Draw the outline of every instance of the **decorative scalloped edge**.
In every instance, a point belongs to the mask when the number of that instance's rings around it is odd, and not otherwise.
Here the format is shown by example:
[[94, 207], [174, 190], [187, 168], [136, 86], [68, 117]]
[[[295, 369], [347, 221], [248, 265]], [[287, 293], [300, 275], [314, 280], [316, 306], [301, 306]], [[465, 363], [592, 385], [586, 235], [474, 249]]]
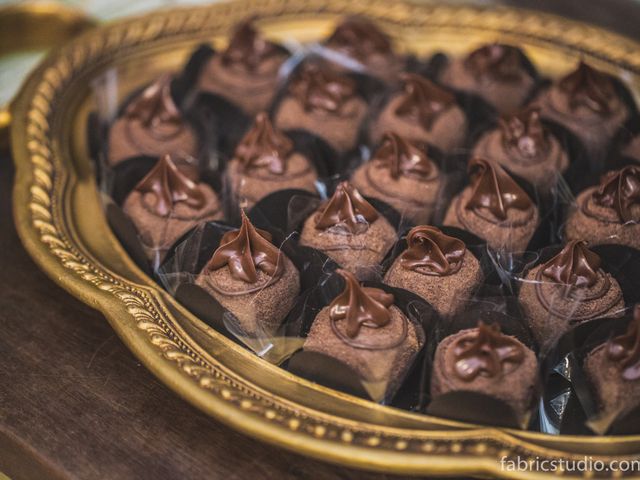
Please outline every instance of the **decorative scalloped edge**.
[[[242, 412], [284, 429], [305, 434], [313, 438], [371, 449], [372, 453], [385, 451], [444, 456], [465, 455], [494, 460], [492, 474], [504, 476], [517, 474], [500, 470], [500, 458], [518, 456], [525, 459], [584, 458], [522, 442], [496, 429], [484, 429], [453, 432], [393, 429], [372, 424], [349, 422], [267, 395], [215, 362], [206, 361], [184, 343], [171, 326], [171, 316], [147, 291], [122, 281], [86, 257], [65, 231], [63, 193], [67, 187], [62, 160], [53, 153], [50, 131], [56, 104], [70, 79], [105, 56], [144, 43], [202, 32], [219, 33], [243, 16], [258, 12], [266, 17], [315, 13], [364, 13], [399, 25], [438, 28], [469, 28], [516, 34], [535, 43], [557, 43], [640, 74], [640, 49], [635, 43], [593, 27], [546, 15], [506, 9], [487, 11], [469, 7], [455, 7], [399, 3], [391, 5], [381, 0], [333, 1], [307, 0], [247, 0], [241, 2], [159, 13], [126, 23], [112, 25], [71, 44], [47, 61], [48, 67], [39, 73], [25, 120], [26, 149], [31, 166], [30, 199], [28, 206], [30, 224], [17, 223], [23, 236], [35, 235], [63, 267], [94, 287], [115, 297], [122, 303], [148, 340], [161, 354], [201, 388], [234, 406]], [[566, 476], [594, 476], [593, 472], [559, 472]], [[453, 459], [450, 473], [455, 473], [456, 465]], [[608, 460], [603, 455], [594, 458]]]

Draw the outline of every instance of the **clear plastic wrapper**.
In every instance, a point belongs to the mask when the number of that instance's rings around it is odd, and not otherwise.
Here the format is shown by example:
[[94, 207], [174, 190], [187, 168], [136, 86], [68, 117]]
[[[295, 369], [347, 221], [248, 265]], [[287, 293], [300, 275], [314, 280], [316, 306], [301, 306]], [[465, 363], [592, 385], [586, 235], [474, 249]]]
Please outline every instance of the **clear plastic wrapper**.
[[624, 367], [634, 367], [632, 349], [626, 352], [630, 363], [621, 365], [611, 354], [611, 348], [616, 348], [615, 341], [626, 336], [627, 343], [624, 348], [632, 347], [635, 332], [632, 326], [639, 316], [629, 307], [620, 318], [600, 318], [578, 326], [563, 336], [546, 360], [543, 370], [547, 385], [540, 411], [543, 430], [549, 433], [576, 434], [632, 434], [637, 432], [640, 410], [632, 390], [634, 385], [632, 378], [624, 378]]
[[[287, 330], [292, 336], [305, 338], [301, 350], [294, 354], [284, 368], [305, 378], [377, 401], [392, 405], [396, 402], [405, 402], [405, 407], [417, 410], [424, 401], [423, 359], [433, 343], [431, 338], [438, 320], [438, 315], [428, 303], [410, 292], [390, 287], [378, 282], [367, 282], [362, 287], [348, 286], [344, 283], [356, 280], [339, 271], [331, 276], [327, 277], [297, 303], [287, 324]], [[362, 306], [372, 297], [363, 300], [360, 295], [369, 296], [375, 294], [389, 296], [391, 318], [389, 323], [380, 327], [365, 322], [361, 328], [369, 328], [371, 332], [351, 338], [332, 316], [341, 298], [349, 294], [348, 302], [363, 301]], [[336, 334], [335, 338], [328, 331], [328, 323]], [[403, 390], [403, 394], [396, 399], [397, 390]], [[375, 334], [376, 328], [380, 328], [380, 334]]]
[[523, 320], [515, 297], [502, 296], [467, 300], [463, 309], [447, 322], [443, 323], [438, 333], [438, 343], [432, 363], [431, 390], [432, 399], [427, 409], [428, 413], [458, 420], [515, 428], [526, 428], [537, 403], [540, 386], [536, 344]]
[[443, 53], [436, 53], [425, 67], [425, 74], [440, 83], [455, 90], [465, 97], [484, 104], [486, 109], [494, 114], [510, 112], [526, 104], [535, 88], [542, 80], [537, 72], [536, 68], [523, 51], [516, 47], [498, 43], [480, 45], [463, 58], [451, 58]]

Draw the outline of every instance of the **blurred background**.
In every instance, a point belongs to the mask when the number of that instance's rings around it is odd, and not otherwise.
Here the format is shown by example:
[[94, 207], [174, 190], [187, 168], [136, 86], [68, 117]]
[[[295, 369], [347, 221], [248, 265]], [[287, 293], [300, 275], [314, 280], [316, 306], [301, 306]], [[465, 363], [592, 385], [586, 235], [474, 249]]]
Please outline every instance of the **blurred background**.
[[[127, 16], [143, 14], [152, 10], [177, 6], [212, 3], [219, 0], [106, 0], [22, 1], [0, 0], [0, 109], [7, 104], [17, 91], [26, 75], [46, 54], [47, 49], [88, 28]], [[640, 0], [440, 0], [446, 3], [485, 5], [508, 5], [545, 11], [593, 23], [629, 36], [640, 37], [637, 18], [640, 18]], [[0, 110], [0, 124], [2, 124], [2, 114]]]

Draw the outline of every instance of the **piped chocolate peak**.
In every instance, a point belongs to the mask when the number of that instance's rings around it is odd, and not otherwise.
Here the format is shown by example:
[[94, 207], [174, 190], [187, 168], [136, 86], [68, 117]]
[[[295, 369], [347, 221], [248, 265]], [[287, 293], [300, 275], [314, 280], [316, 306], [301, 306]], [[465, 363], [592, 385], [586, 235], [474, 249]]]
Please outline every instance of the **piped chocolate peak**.
[[568, 99], [569, 109], [574, 110], [584, 107], [602, 116], [607, 116], [611, 113], [610, 102], [616, 93], [611, 77], [607, 74], [593, 68], [581, 61], [576, 70], [561, 79], [558, 84], [561, 91], [567, 95]]
[[373, 23], [365, 18], [358, 16], [350, 16], [338, 25], [332, 35], [327, 39], [326, 44], [329, 48], [345, 53], [345, 54], [362, 62], [366, 62], [371, 55], [393, 55], [391, 39]]
[[315, 225], [316, 229], [325, 230], [334, 227], [340, 227], [346, 230], [347, 234], [355, 234], [364, 233], [368, 228], [369, 224], [378, 219], [379, 215], [373, 206], [363, 198], [361, 194], [347, 181], [339, 183], [333, 195], [326, 203], [317, 216]]
[[474, 75], [481, 78], [484, 77], [493, 79], [504, 82], [516, 82], [522, 77], [522, 66], [521, 55], [518, 49], [509, 45], [495, 44], [490, 44], [481, 47], [472, 52], [465, 60], [465, 67]]
[[640, 167], [631, 165], [616, 171], [609, 172], [602, 177], [599, 188], [592, 195], [593, 200], [597, 205], [615, 210], [621, 222], [640, 222], [637, 211], [635, 217], [632, 211], [632, 207], [640, 205]]
[[533, 204], [526, 192], [514, 181], [504, 169], [498, 165], [478, 157], [471, 159], [468, 165], [468, 170], [472, 178], [472, 194], [464, 208], [470, 210], [487, 209], [499, 220], [503, 221], [507, 219], [507, 213], [509, 209], [526, 210], [532, 208]]
[[460, 270], [466, 250], [465, 243], [458, 239], [444, 234], [438, 228], [430, 226], [417, 226], [412, 229], [407, 236], [407, 248], [400, 257], [400, 265], [407, 270], [412, 270], [426, 275], [445, 276], [453, 274]]
[[241, 229], [228, 232], [223, 235], [219, 246], [205, 267], [206, 272], [214, 271], [227, 266], [232, 277], [250, 284], [258, 282], [258, 271], [262, 271], [272, 278], [276, 278], [282, 273], [283, 265], [280, 258], [280, 252], [271, 242], [271, 233], [255, 228], [250, 222], [243, 211]]
[[617, 365], [621, 372], [621, 376], [626, 380], [632, 381], [640, 379], [640, 304], [636, 304], [633, 311], [633, 317], [629, 324], [626, 332], [609, 340], [606, 346], [608, 358]]
[[203, 193], [196, 183], [191, 180], [178, 170], [170, 155], [166, 154], [160, 158], [156, 164], [136, 186], [135, 190], [142, 194], [152, 194], [155, 198], [155, 202], [148, 207], [156, 214], [160, 216], [167, 216], [173, 211], [174, 207], [177, 203], [184, 203], [190, 207], [197, 209], [202, 208], [205, 204], [205, 198]]
[[271, 173], [281, 175], [285, 173], [287, 166], [287, 160], [293, 149], [293, 143], [288, 137], [278, 130], [274, 128], [266, 113], [262, 112], [257, 115], [253, 126], [249, 132], [244, 136], [236, 148], [235, 153], [235, 157], [241, 161], [245, 171], [256, 169], [265, 168]]
[[455, 362], [454, 372], [461, 380], [469, 382], [480, 376], [494, 378], [504, 373], [507, 364], [516, 365], [520, 364], [524, 358], [524, 352], [522, 346], [512, 337], [502, 334], [497, 323], [488, 325], [480, 320], [476, 331], [459, 339], [453, 346]]
[[407, 118], [420, 124], [426, 130], [430, 129], [434, 121], [447, 109], [454, 104], [455, 100], [454, 95], [427, 79], [419, 75], [406, 73], [401, 76], [404, 92], [400, 102], [395, 112], [398, 116]]
[[346, 321], [345, 330], [346, 338], [351, 339], [357, 337], [362, 327], [378, 329], [386, 326], [391, 320], [391, 315], [389, 309], [394, 303], [394, 298], [392, 294], [387, 293], [380, 289], [361, 286], [355, 275], [345, 270], [339, 269], [335, 271], [345, 280], [345, 287], [342, 293], [337, 296], [330, 305], [330, 318], [333, 324], [340, 321]]
[[559, 253], [544, 264], [541, 269], [542, 275], [556, 283], [580, 288], [584, 287], [589, 288], [596, 284], [601, 263], [600, 257], [595, 253], [588, 249], [585, 241], [571, 240]]
[[540, 110], [537, 108], [527, 108], [515, 114], [503, 117], [499, 121], [503, 144], [506, 150], [519, 154], [519, 156], [528, 160], [534, 160], [542, 158], [546, 152], [548, 152], [550, 146], [546, 131], [540, 119]]
[[256, 30], [251, 19], [240, 24], [235, 30], [226, 49], [222, 54], [222, 61], [225, 66], [240, 66], [251, 72], [255, 72], [262, 62], [278, 53], [278, 48], [274, 43], [267, 40]]
[[310, 64], [303, 67], [290, 86], [290, 91], [293, 95], [303, 106], [306, 111], [323, 112], [340, 115], [346, 103], [356, 95], [356, 82], [350, 78], [314, 64]]
[[128, 105], [125, 111], [125, 117], [128, 119], [137, 119], [147, 128], [152, 128], [161, 125], [167, 125], [174, 126], [178, 131], [183, 125], [183, 120], [179, 110], [172, 98], [170, 89], [171, 85], [171, 74], [163, 74], [160, 78], [144, 89], [142, 93]]
[[389, 169], [392, 178], [397, 179], [404, 175], [424, 179], [429, 177], [433, 170], [433, 165], [426, 152], [426, 148], [422, 148], [416, 144], [393, 132], [387, 132], [384, 136], [381, 144], [374, 154], [372, 160], [376, 166], [382, 166]]

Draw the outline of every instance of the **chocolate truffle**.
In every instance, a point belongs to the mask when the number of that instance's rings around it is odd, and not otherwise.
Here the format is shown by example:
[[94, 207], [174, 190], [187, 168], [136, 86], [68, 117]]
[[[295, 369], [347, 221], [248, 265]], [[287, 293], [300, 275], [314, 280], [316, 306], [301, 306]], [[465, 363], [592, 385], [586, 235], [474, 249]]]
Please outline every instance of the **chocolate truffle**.
[[123, 205], [123, 210], [132, 220], [139, 234], [141, 241], [149, 259], [158, 264], [162, 261], [168, 249], [185, 233], [193, 227], [202, 222], [223, 219], [223, 212], [218, 197], [211, 187], [203, 183], [195, 183], [178, 170], [170, 155], [164, 155], [126, 198]]
[[520, 290], [519, 300], [532, 331], [542, 349], [547, 349], [564, 333], [574, 326], [598, 318], [622, 315], [624, 303], [622, 292], [618, 283], [610, 274], [602, 270], [600, 256], [588, 249], [585, 242], [572, 240], [555, 256], [546, 262], [533, 268], [527, 273]]
[[471, 184], [453, 199], [445, 217], [444, 224], [465, 229], [485, 240], [491, 249], [515, 252], [524, 251], [539, 223], [539, 214], [537, 208], [526, 193], [510, 176], [503, 168], [496, 164], [480, 158], [474, 158], [469, 162], [468, 169], [471, 176]]
[[616, 89], [614, 77], [601, 71], [595, 69], [581, 61], [576, 70], [556, 82], [537, 97], [534, 103], [540, 107], [542, 116], [563, 125], [582, 141], [590, 154], [595, 157], [599, 157], [606, 153], [606, 149], [616, 133], [630, 116], [630, 111], [624, 100]]
[[358, 16], [350, 16], [343, 20], [336, 28], [330, 37], [325, 41], [324, 46], [329, 50], [338, 54], [336, 61], [352, 69], [363, 71], [388, 83], [395, 82], [405, 63], [403, 59], [394, 53], [392, 42], [389, 36], [368, 19]]
[[502, 333], [498, 324], [487, 325], [480, 321], [477, 328], [465, 329], [447, 337], [438, 344], [434, 359], [430, 393], [433, 397], [455, 391], [468, 391], [480, 393], [502, 400], [512, 407], [518, 418], [522, 419], [533, 406], [538, 385], [538, 366], [535, 353], [516, 338]]
[[283, 130], [302, 129], [319, 136], [340, 153], [356, 147], [359, 128], [367, 112], [367, 102], [358, 94], [356, 81], [346, 75], [335, 72], [327, 67], [316, 64], [304, 64], [295, 75], [289, 86], [288, 91], [277, 110], [274, 122], [278, 128]]
[[281, 67], [288, 57], [287, 52], [280, 46], [264, 38], [254, 27], [251, 21], [246, 21], [238, 25], [232, 36], [226, 49], [218, 55], [214, 55], [203, 69], [198, 82], [198, 89], [216, 94], [228, 100], [238, 106], [248, 114], [253, 115], [268, 108], [272, 102], [276, 93], [280, 79], [279, 72]]
[[442, 73], [440, 79], [442, 83], [454, 89], [478, 95], [502, 114], [510, 113], [522, 105], [526, 100], [536, 81], [528, 67], [526, 58], [519, 48], [501, 44], [489, 44], [476, 49], [465, 58], [454, 59], [446, 67]]
[[526, 180], [542, 192], [548, 193], [557, 182], [558, 177], [568, 169], [570, 159], [558, 140], [540, 121], [539, 108], [528, 108], [511, 115], [500, 117], [498, 128], [489, 131], [480, 138], [473, 149], [472, 156], [484, 158], [499, 164], [512, 173]]
[[632, 318], [625, 333], [615, 337], [593, 349], [587, 356], [584, 362], [584, 370], [595, 392], [601, 415], [612, 420], [629, 412], [640, 404], [640, 307], [636, 305]]
[[640, 165], [638, 166], [628, 166], [616, 171], [612, 171], [603, 176], [598, 186], [588, 188], [579, 194], [576, 200], [575, 205], [568, 217], [565, 226], [565, 234], [567, 239], [585, 239], [592, 245], [605, 244], [613, 244], [624, 245], [640, 249]]
[[142, 155], [157, 156], [167, 153], [171, 155], [180, 168], [184, 166], [192, 171], [197, 167], [195, 158], [198, 153], [198, 142], [193, 128], [186, 122], [171, 96], [171, 75], [165, 74], [145, 89], [129, 103], [121, 117], [114, 122], [109, 131], [109, 140], [108, 163], [113, 166], [128, 158]]
[[404, 74], [400, 76], [404, 87], [398, 92], [392, 95], [370, 128], [370, 138], [373, 143], [379, 143], [384, 134], [389, 131], [402, 135], [411, 140], [431, 144], [443, 151], [448, 153], [457, 148], [462, 146], [466, 136], [467, 124], [466, 116], [456, 102], [455, 96], [450, 92], [421, 76], [414, 74]]
[[300, 291], [300, 274], [289, 258], [271, 243], [271, 235], [267, 232], [254, 227], [243, 212], [241, 229], [225, 233], [218, 247], [209, 261], [197, 277], [195, 283], [207, 291], [225, 308], [233, 314], [237, 322], [232, 325], [227, 324], [227, 328], [240, 336], [252, 338], [273, 335], [292, 306], [296, 297]]
[[424, 332], [406, 317], [400, 308], [394, 305], [394, 296], [380, 289], [361, 286], [354, 275], [343, 270], [337, 270], [345, 281], [344, 291], [335, 298], [330, 305], [323, 308], [316, 316], [303, 346], [303, 350], [320, 353], [337, 359], [349, 366], [368, 384], [382, 384], [384, 388], [372, 389], [387, 392], [393, 391], [402, 380], [416, 355], [424, 343]]
[[440, 315], [449, 316], [457, 312], [481, 281], [483, 276], [480, 264], [474, 255], [467, 250], [463, 241], [445, 234], [435, 227], [427, 226], [417, 226], [411, 230], [407, 236], [407, 248], [394, 262], [385, 276], [385, 282], [392, 286], [402, 288], [413, 292], [422, 297], [436, 309]]
[[383, 138], [382, 143], [372, 156], [371, 160], [359, 167], [353, 174], [351, 180], [352, 184], [365, 196], [382, 200], [392, 206], [400, 213], [414, 223], [428, 223], [431, 219], [443, 180], [438, 167], [429, 157], [427, 147], [407, 140], [398, 134], [388, 132]]
[[275, 191], [290, 188], [300, 189], [316, 193], [315, 183], [317, 179], [316, 170], [307, 157], [295, 151], [292, 140], [284, 134], [273, 127], [266, 113], [260, 113], [256, 117], [253, 127], [243, 138], [236, 148], [233, 158], [228, 165], [227, 176], [234, 198], [238, 200], [243, 208], [250, 208], [262, 198]]
[[337, 187], [332, 197], [321, 205], [304, 223], [300, 238], [300, 244], [312, 247], [325, 253], [345, 269], [355, 273], [360, 269], [370, 269], [378, 265], [395, 241], [396, 231], [386, 219], [376, 211], [374, 207], [362, 197], [360, 193], [347, 182], [342, 182]]

